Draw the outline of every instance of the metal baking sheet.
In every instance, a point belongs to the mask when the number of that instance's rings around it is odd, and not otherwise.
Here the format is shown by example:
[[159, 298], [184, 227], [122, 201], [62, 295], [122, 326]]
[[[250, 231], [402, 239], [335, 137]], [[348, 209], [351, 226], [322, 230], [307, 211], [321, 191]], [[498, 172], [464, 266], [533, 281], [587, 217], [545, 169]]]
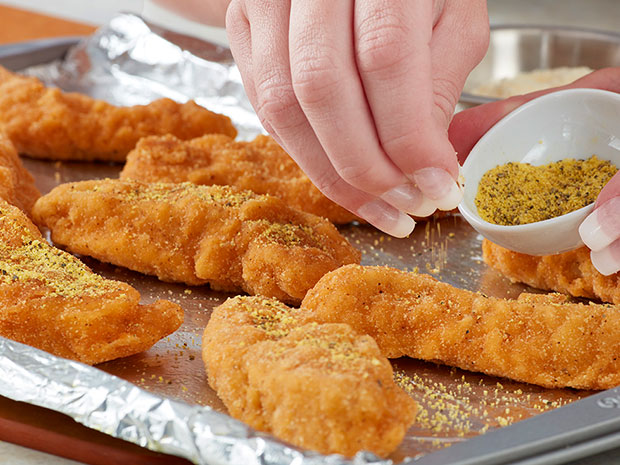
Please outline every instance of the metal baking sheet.
[[[407, 457], [417, 457], [579, 399], [588, 393], [571, 390], [551, 390], [406, 358], [393, 361], [397, 376], [408, 391], [422, 407], [418, 419], [399, 448], [390, 458], [398, 463]], [[95, 271], [108, 278], [124, 281], [138, 289], [146, 303], [159, 299], [168, 299], [180, 304], [185, 310], [185, 322], [178, 331], [161, 341], [147, 352], [98, 365], [99, 369], [128, 381], [152, 393], [193, 404], [208, 406], [225, 413], [225, 407], [208, 384], [201, 357], [201, 337], [212, 309], [231, 295], [210, 290], [207, 286], [190, 286], [165, 283], [156, 279], [82, 256], [83, 261]], [[527, 288], [511, 283], [481, 261], [481, 237], [457, 214], [420, 224], [408, 239], [394, 239], [368, 226], [350, 225], [339, 229], [353, 245], [363, 252], [362, 263], [366, 265], [386, 265], [428, 273], [440, 280], [461, 288], [482, 292], [491, 296], [514, 298]], [[47, 192], [60, 183], [88, 179], [117, 177], [122, 166], [116, 165], [52, 162], [24, 159], [25, 165], [36, 177], [37, 185], [42, 192]]]
[[[243, 453], [249, 463], [351, 463], [341, 458], [319, 456], [289, 448], [266, 435], [256, 434], [211, 412], [226, 412], [225, 407], [208, 385], [201, 358], [200, 340], [212, 309], [231, 295], [212, 291], [206, 286], [194, 287], [164, 283], [154, 278], [82, 257], [93, 270], [109, 278], [125, 281], [138, 289], [146, 303], [163, 298], [178, 302], [185, 309], [185, 322], [179, 330], [144, 353], [99, 365], [93, 370], [49, 356], [42, 357], [36, 350], [21, 349], [17, 344], [0, 345], [5, 355], [21, 351], [24, 366], [7, 368], [20, 370], [22, 383], [36, 376], [44, 386], [63, 381], [68, 399], [84, 396], [82, 410], [75, 410], [75, 403], [63, 410], [85, 424], [150, 448], [180, 455], [199, 463], [234, 463], [235, 453]], [[399, 381], [421, 406], [418, 418], [401, 445], [389, 458], [396, 463], [416, 458], [572, 402], [592, 393], [572, 390], [550, 390], [434, 364], [404, 358], [393, 361]], [[233, 110], [231, 116], [246, 118], [248, 110], [237, 112], [225, 92], [231, 88], [239, 99], [237, 76], [231, 68], [224, 70], [219, 61], [211, 62], [203, 57], [219, 60], [227, 52], [209, 44], [191, 43], [194, 50], [203, 50], [202, 59], [180, 47], [173, 64], [168, 53], [166, 63], [160, 63], [155, 56], [144, 55], [144, 45], [155, 39], [167, 42], [164, 36], [183, 42], [183, 36], [170, 37], [132, 15], [121, 15], [69, 55], [69, 63], [40, 66], [28, 70], [50, 83], [96, 95], [104, 88], [109, 92], [122, 86], [110, 87], [115, 75], [141, 82], [155, 97], [158, 91], [167, 95], [165, 74], [199, 65], [193, 72], [184, 74], [195, 80], [195, 72], [209, 70], [230, 77], [232, 82], [214, 79], [224, 100]], [[408, 239], [393, 239], [368, 226], [352, 225], [341, 228], [341, 232], [363, 253], [362, 263], [366, 265], [386, 265], [427, 273], [454, 286], [498, 297], [514, 298], [527, 287], [511, 283], [482, 262], [480, 236], [457, 214], [420, 223]], [[122, 166], [106, 164], [58, 162], [24, 159], [25, 166], [34, 174], [39, 189], [44, 193], [64, 182], [117, 176]], [[140, 421], [147, 423], [157, 415], [159, 419], [181, 419], [177, 427], [147, 438], [141, 425], [126, 426], [120, 413], [127, 405], [117, 401], [118, 390], [133, 393], [132, 386], [140, 388], [133, 394], [144, 401], [144, 393], [152, 394], [151, 402]], [[107, 393], [106, 412], [118, 413], [118, 424], [92, 413], [100, 412], [101, 404], [88, 404], [89, 396], [78, 388], [89, 385], [86, 381], [69, 382], [67, 377], [73, 372], [87, 374], [88, 382], [123, 386]], [[34, 399], [15, 391], [21, 389], [18, 378], [5, 376], [9, 381], [0, 391], [2, 395], [62, 410], [61, 402], [51, 398]], [[89, 47], [94, 46], [100, 51], [111, 45], [112, 40], [125, 39], [123, 54], [88, 54]], [[123, 101], [122, 92], [109, 99], [115, 103], [142, 103], [140, 95]], [[367, 454], [360, 454], [354, 463], [387, 463]], [[128, 37], [128, 25], [140, 25], [132, 31], [141, 37]], [[33, 360], [52, 365], [54, 369], [42, 369]], [[105, 374], [113, 375], [132, 384], [119, 383]], [[210, 432], [206, 440], [195, 424]], [[81, 72], [74, 62], [90, 64]], [[102, 76], [93, 76], [92, 69], [102, 71]]]

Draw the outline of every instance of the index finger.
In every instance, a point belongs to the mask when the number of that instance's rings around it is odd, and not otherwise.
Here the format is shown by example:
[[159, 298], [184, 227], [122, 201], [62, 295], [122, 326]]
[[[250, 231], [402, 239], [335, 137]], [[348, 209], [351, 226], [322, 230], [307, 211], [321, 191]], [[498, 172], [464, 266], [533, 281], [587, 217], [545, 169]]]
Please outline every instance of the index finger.
[[448, 178], [458, 179], [458, 166], [454, 157], [454, 152], [445, 135], [445, 125], [442, 129], [434, 117], [434, 103], [432, 63], [430, 44], [433, 34], [433, 4], [424, 0], [359, 0], [355, 2], [354, 25], [356, 63], [380, 142], [387, 155], [404, 174], [418, 182], [414, 175], [418, 171], [433, 167], [443, 170]]

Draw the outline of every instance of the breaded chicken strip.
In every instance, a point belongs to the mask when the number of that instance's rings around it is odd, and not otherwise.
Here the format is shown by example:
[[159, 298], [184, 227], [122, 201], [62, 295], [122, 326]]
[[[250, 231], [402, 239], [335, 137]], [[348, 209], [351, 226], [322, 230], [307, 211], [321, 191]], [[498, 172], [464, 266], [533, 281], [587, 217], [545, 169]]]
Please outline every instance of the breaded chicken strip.
[[145, 182], [189, 182], [202, 185], [229, 185], [261, 194], [268, 194], [281, 198], [291, 207], [324, 217], [336, 224], [346, 224], [358, 219], [354, 214], [339, 206], [323, 195], [284, 150], [269, 136], [260, 135], [251, 142], [235, 141], [231, 138], [223, 135], [209, 135], [186, 141], [170, 135], [148, 137], [140, 140], [134, 150], [128, 155], [126, 164], [120, 175], [121, 179], [133, 179]]
[[512, 251], [499, 246], [485, 239], [482, 245], [484, 262], [515, 282], [521, 282], [537, 288], [565, 293], [574, 296], [600, 300], [620, 305], [620, 272], [605, 277], [597, 271], [592, 264], [589, 249], [584, 247], [571, 251], [555, 255], [543, 256], [532, 256]]
[[260, 430], [268, 432], [295, 445], [325, 453], [337, 453], [350, 456], [361, 450], [369, 450], [381, 456], [387, 455], [398, 446], [415, 417], [417, 407], [414, 401], [394, 383], [391, 365], [370, 337], [359, 335], [345, 324], [308, 324], [299, 326], [295, 311], [274, 300], [260, 297], [237, 297], [229, 300], [214, 310], [203, 337], [203, 357], [210, 385], [214, 388], [233, 416]]
[[183, 312], [178, 305], [161, 300], [149, 305], [139, 305], [140, 295], [135, 289], [124, 283], [105, 279], [93, 273], [75, 257], [51, 246], [44, 240], [38, 230], [20, 210], [0, 200], [0, 335], [47, 351], [56, 355], [94, 364], [141, 352], [149, 348], [160, 339], [176, 330], [182, 324]]
[[427, 276], [384, 267], [346, 266], [324, 276], [303, 300], [302, 308], [307, 314], [306, 321], [347, 323], [358, 332], [374, 337], [383, 354], [390, 358], [406, 355], [415, 358], [435, 361], [465, 369], [509, 378], [550, 388], [569, 387], [584, 389], [607, 389], [620, 384], [620, 306], [570, 303], [565, 296], [523, 294], [516, 300], [502, 300], [455, 288]]
[[82, 94], [63, 92], [56, 88], [47, 88], [36, 78], [18, 75], [0, 67], [0, 124], [20, 153], [36, 158], [63, 160], [91, 160], [122, 161], [140, 138], [145, 136], [171, 133], [182, 139], [188, 139], [210, 133], [221, 133], [234, 137], [237, 132], [228, 117], [214, 113], [190, 101], [182, 105], [169, 99], [161, 99], [144, 106], [118, 107]]
[[328, 220], [292, 209], [279, 199], [225, 186], [198, 186], [188, 183], [181, 184], [167, 183], [148, 184], [139, 182], [107, 179], [66, 184], [59, 186], [36, 203], [33, 212], [36, 223], [51, 228], [53, 240], [72, 251], [158, 277], [165, 281], [175, 281], [195, 285], [209, 283], [213, 289], [265, 295], [289, 302], [299, 302], [310, 288], [326, 273], [344, 264], [359, 263], [360, 255]]
[[15, 148], [9, 139], [0, 130], [0, 199], [4, 199], [9, 203], [16, 206], [29, 215], [35, 202], [41, 195], [39, 191], [36, 187], [32, 176], [23, 165]]

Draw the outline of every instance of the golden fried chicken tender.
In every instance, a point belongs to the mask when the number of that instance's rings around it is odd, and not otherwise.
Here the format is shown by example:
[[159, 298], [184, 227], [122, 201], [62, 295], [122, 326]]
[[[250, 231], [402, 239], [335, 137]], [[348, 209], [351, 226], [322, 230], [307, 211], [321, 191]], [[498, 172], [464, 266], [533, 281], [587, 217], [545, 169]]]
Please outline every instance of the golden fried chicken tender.
[[210, 284], [213, 289], [265, 295], [289, 302], [299, 302], [310, 288], [326, 273], [344, 264], [359, 263], [360, 253], [325, 219], [289, 208], [282, 200], [224, 186], [199, 186], [188, 183], [146, 183], [108, 179], [65, 184], [38, 200], [33, 210], [36, 223], [51, 228], [53, 240], [74, 252], [155, 276], [165, 281], [183, 282], [191, 285]]
[[569, 387], [584, 389], [607, 389], [620, 385], [620, 307], [609, 304], [595, 304], [569, 303], [566, 296], [522, 294], [517, 300], [498, 299], [459, 289], [437, 281], [431, 277], [384, 267], [364, 267], [351, 265], [325, 275], [307, 295], [302, 304], [306, 317], [305, 321], [346, 323], [359, 332], [373, 337], [387, 358], [409, 356], [552, 388]]
[[148, 137], [140, 140], [134, 150], [128, 155], [126, 164], [120, 175], [121, 179], [133, 179], [145, 182], [189, 182], [202, 185], [229, 185], [261, 194], [268, 194], [281, 198], [291, 207], [326, 218], [336, 224], [346, 224], [359, 219], [352, 213], [334, 203], [321, 193], [287, 153], [269, 136], [260, 135], [250, 142], [236, 141], [224, 135], [209, 135], [186, 141], [170, 135]]
[[591, 261], [589, 248], [584, 247], [560, 254], [544, 256], [532, 256], [508, 250], [485, 239], [482, 245], [484, 262], [514, 282], [520, 282], [536, 288], [564, 293], [574, 296], [600, 300], [620, 305], [620, 272], [605, 277], [596, 270]]
[[161, 300], [149, 305], [139, 305], [140, 295], [135, 289], [124, 283], [105, 279], [93, 273], [75, 257], [51, 246], [43, 239], [39, 231], [19, 209], [0, 200], [0, 335], [47, 351], [56, 355], [94, 364], [141, 352], [149, 348], [160, 339], [176, 330], [182, 324], [183, 312], [178, 305]]
[[15, 148], [9, 139], [0, 131], [0, 198], [5, 200], [12, 205], [16, 206], [29, 215], [35, 202], [41, 195], [39, 191], [36, 187], [32, 176], [23, 165]]
[[79, 93], [66, 93], [56, 88], [47, 88], [36, 78], [18, 75], [0, 67], [0, 124], [20, 153], [36, 158], [60, 160], [89, 160], [122, 161], [140, 138], [145, 136], [171, 133], [182, 139], [189, 139], [209, 133], [222, 133], [232, 137], [236, 136], [236, 131], [228, 117], [214, 113], [198, 105], [192, 101], [180, 104], [169, 99], [160, 99], [149, 104], [130, 107], [118, 107]]
[[391, 365], [370, 337], [356, 334], [347, 324], [298, 324], [296, 312], [275, 300], [258, 297], [234, 297], [214, 310], [203, 336], [203, 357], [210, 385], [214, 388], [233, 416], [260, 430], [268, 432], [295, 445], [325, 453], [337, 453], [350, 456], [361, 450], [369, 450], [381, 456], [387, 455], [398, 446], [415, 417], [417, 407], [414, 401], [394, 383]]

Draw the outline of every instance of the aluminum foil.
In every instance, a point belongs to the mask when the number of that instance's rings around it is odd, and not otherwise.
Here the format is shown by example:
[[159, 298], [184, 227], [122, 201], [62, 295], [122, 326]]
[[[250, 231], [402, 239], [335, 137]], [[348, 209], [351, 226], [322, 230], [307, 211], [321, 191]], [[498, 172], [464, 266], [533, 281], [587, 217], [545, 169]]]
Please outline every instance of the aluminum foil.
[[[383, 464], [409, 462], [419, 456], [582, 397], [588, 393], [566, 390], [549, 390], [405, 358], [392, 362], [408, 392], [420, 405], [420, 414], [399, 448], [386, 461], [364, 452], [349, 460], [336, 456], [328, 457], [290, 447], [268, 435], [258, 433], [226, 415], [226, 409], [208, 385], [201, 359], [200, 339], [213, 307], [223, 302], [229, 295], [212, 291], [207, 286], [195, 287], [160, 282], [156, 279], [83, 257], [84, 262], [102, 276], [127, 282], [139, 290], [145, 303], [164, 298], [178, 302], [185, 310], [185, 322], [179, 330], [143, 353], [91, 367], [60, 358], [0, 337], [0, 395], [62, 412], [89, 427], [157, 451], [177, 455], [202, 464]], [[63, 61], [30, 68], [24, 71], [65, 90], [79, 91], [121, 105], [141, 104], [163, 96], [182, 101], [192, 98], [211, 109], [229, 115], [244, 138], [250, 138], [263, 130], [242, 89], [240, 77], [227, 49], [151, 26], [135, 15], [122, 14], [74, 48]], [[501, 297], [514, 297], [527, 288], [508, 282], [481, 261], [481, 237], [456, 214], [420, 224], [408, 239], [393, 239], [368, 226], [350, 225], [339, 229], [363, 254], [363, 265], [388, 265], [403, 269], [418, 269], [454, 286]], [[38, 187], [44, 194], [60, 183], [119, 175], [120, 165], [89, 163], [58, 163], [24, 158], [25, 166], [33, 173]]]
[[26, 402], [61, 412], [94, 429], [156, 451], [184, 457], [197, 464], [295, 464], [358, 465], [367, 464], [386, 465], [392, 461], [380, 461], [370, 454], [359, 454], [352, 462], [337, 456], [326, 457], [293, 449], [263, 434], [254, 432], [242, 423], [211, 409], [165, 398], [145, 391], [128, 382], [84, 364], [60, 358], [25, 345], [0, 337], [0, 375], [5, 382], [0, 383], [0, 394], [11, 399]]
[[224, 47], [165, 30], [148, 24], [138, 16], [122, 13], [71, 50], [64, 60], [50, 64], [29, 68], [26, 73], [37, 77], [47, 83], [69, 91], [81, 92], [117, 105], [127, 106], [148, 103], [156, 99], [166, 97], [182, 103], [192, 99], [213, 111], [228, 115], [238, 130], [240, 139], [249, 140], [264, 131], [245, 93], [239, 72], [228, 49]]

